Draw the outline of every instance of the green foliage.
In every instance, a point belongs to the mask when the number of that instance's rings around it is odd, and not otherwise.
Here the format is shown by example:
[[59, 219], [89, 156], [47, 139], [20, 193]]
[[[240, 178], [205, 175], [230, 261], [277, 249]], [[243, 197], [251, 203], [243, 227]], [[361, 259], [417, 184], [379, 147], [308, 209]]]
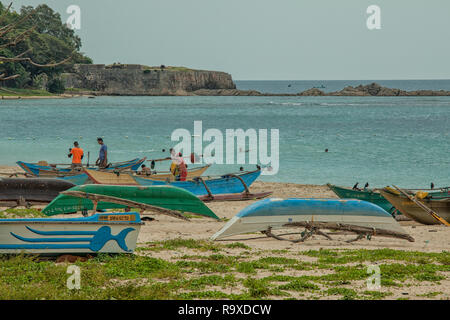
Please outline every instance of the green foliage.
[[[8, 46], [0, 50], [0, 56], [9, 57], [14, 57], [24, 53], [23, 57], [29, 58], [34, 62], [41, 65], [60, 62], [71, 56], [73, 58], [66, 64], [53, 67], [46, 67], [34, 66], [27, 61], [0, 63], [0, 73], [5, 73], [9, 75], [19, 74], [20, 76], [13, 80], [8, 80], [5, 84], [10, 87], [22, 88], [34, 85], [32, 80], [44, 72], [50, 79], [58, 77], [62, 72], [69, 71], [72, 67], [74, 63], [92, 63], [92, 60], [80, 52], [81, 44], [81, 39], [62, 21], [59, 13], [55, 12], [45, 4], [41, 4], [36, 7], [36, 11], [27, 19], [20, 23], [0, 39], [0, 45], [8, 43], [15, 39], [20, 35], [34, 27], [34, 29], [23, 40], [14, 45]], [[10, 11], [0, 23], [0, 28], [9, 24], [19, 21], [31, 13], [34, 8], [30, 6], [23, 6], [19, 12]], [[0, 9], [0, 14], [6, 10], [3, 5]]]
[[64, 84], [62, 80], [58, 78], [56, 78], [51, 80], [50, 80], [47, 85], [47, 90], [51, 93], [57, 94], [61, 94], [64, 93], [65, 89], [65, 88]]

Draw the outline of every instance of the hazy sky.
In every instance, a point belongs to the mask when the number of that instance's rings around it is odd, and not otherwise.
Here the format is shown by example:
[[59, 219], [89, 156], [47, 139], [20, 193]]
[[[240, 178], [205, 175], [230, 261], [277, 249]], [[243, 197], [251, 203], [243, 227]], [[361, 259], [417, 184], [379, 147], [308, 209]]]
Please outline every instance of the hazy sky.
[[[74, 4], [81, 8], [81, 30], [77, 31], [83, 41], [83, 51], [97, 63], [110, 63], [114, 62], [156, 65], [161, 64], [230, 72], [235, 80], [263, 80], [393, 79], [450, 79], [450, 0], [444, 0], [274, 0], [100, 0], [14, 0], [14, 7], [44, 3], [61, 13], [64, 20], [70, 15], [65, 12], [68, 6]], [[366, 23], [368, 16], [365, 9], [373, 3], [381, 8], [381, 30], [368, 30]], [[10, 1], [1, 0], [4, 4]]]

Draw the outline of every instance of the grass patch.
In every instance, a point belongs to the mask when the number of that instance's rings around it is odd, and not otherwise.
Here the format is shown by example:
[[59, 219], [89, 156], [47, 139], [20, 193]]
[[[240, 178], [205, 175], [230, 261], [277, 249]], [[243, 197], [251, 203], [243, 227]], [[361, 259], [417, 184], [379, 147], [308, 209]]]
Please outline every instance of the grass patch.
[[0, 218], [37, 218], [48, 217], [39, 210], [35, 209], [19, 209], [13, 208], [15, 209], [8, 209], [1, 212], [0, 213]]
[[[317, 258], [317, 262], [304, 262], [299, 259], [276, 255], [266, 256], [269, 251], [264, 251], [264, 257], [254, 254], [262, 251], [250, 252], [247, 246], [238, 242], [225, 245], [202, 240], [186, 239], [176, 239], [167, 241], [153, 242], [140, 247], [141, 251], [178, 251], [185, 248], [201, 252], [174, 258], [170, 261], [146, 255], [120, 254], [113, 255], [101, 254], [85, 262], [75, 262], [81, 271], [81, 290], [69, 290], [66, 285], [68, 277], [67, 270], [68, 264], [57, 264], [53, 261], [45, 261], [29, 255], [20, 255], [0, 256], [0, 299], [216, 299], [259, 299], [303, 297], [310, 299], [319, 299], [329, 296], [340, 299], [362, 299], [366, 300], [381, 299], [391, 296], [392, 292], [367, 291], [364, 284], [369, 275], [366, 266], [376, 257], [384, 257], [382, 261], [378, 261], [381, 273], [381, 284], [384, 288], [405, 286], [409, 287], [438, 282], [448, 278], [450, 266], [447, 262], [448, 252], [431, 254], [411, 253], [394, 254], [398, 261], [391, 257], [387, 259], [385, 249], [379, 250], [331, 250], [308, 251], [304, 254]], [[237, 255], [225, 254], [225, 248], [241, 249]], [[441, 292], [430, 292], [422, 296], [429, 298], [437, 297]], [[300, 271], [312, 269], [319, 272], [304, 274]], [[10, 212], [9, 214], [26, 214], [23, 212]], [[347, 259], [350, 263], [342, 263], [343, 259]], [[261, 271], [267, 276], [261, 278]]]
[[282, 290], [297, 291], [313, 291], [321, 289], [316, 285], [312, 283], [306, 281], [302, 279], [296, 279], [294, 280], [289, 282], [289, 283], [279, 286], [278, 288]]
[[37, 89], [33, 89], [13, 88], [0, 88], [0, 95], [3, 96], [52, 96], [56, 95], [45, 90]]
[[437, 291], [435, 292], [430, 292], [423, 294], [419, 294], [418, 296], [422, 297], [433, 298], [437, 296], [438, 295], [443, 294], [443, 292]]
[[331, 295], [336, 296], [334, 295], [341, 296], [342, 301], [343, 300], [354, 300], [358, 298], [358, 295], [356, 291], [352, 289], [344, 288], [331, 288], [326, 291], [328, 295]]
[[236, 242], [229, 244], [225, 245], [226, 248], [237, 249], [237, 248], [251, 250], [251, 247], [248, 246], [240, 242]]
[[178, 238], [179, 239], [174, 239], [156, 242], [146, 243], [145, 246], [141, 246], [139, 247], [141, 251], [167, 251], [176, 250], [180, 248], [184, 248], [193, 249], [200, 251], [207, 251], [218, 252], [223, 250], [223, 245], [217, 244], [211, 241], [203, 240], [188, 239], [184, 239]]

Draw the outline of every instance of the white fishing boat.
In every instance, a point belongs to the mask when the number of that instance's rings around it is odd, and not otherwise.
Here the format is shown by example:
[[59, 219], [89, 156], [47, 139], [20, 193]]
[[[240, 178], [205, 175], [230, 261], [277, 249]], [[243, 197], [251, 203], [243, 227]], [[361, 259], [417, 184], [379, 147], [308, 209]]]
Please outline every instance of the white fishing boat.
[[142, 224], [139, 213], [133, 212], [125, 213], [107, 213], [97, 214], [87, 217], [55, 219], [47, 218], [19, 219], [0, 219], [0, 253], [18, 253], [49, 254], [54, 255], [70, 253], [74, 254], [97, 253], [132, 253], [135, 249], [139, 232]]

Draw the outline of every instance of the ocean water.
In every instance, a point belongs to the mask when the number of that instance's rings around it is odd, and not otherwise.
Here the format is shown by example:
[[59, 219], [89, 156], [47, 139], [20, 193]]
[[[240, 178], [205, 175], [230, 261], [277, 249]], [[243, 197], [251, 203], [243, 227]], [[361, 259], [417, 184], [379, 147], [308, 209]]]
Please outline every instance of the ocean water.
[[[260, 180], [317, 184], [332, 183], [342, 185], [362, 184], [369, 182], [370, 186], [379, 187], [394, 184], [405, 187], [428, 187], [431, 181], [437, 186], [450, 186], [450, 97], [98, 97], [94, 99], [87, 98], [36, 100], [0, 100], [0, 164], [11, 165], [20, 160], [34, 162], [41, 160], [62, 163], [70, 162], [67, 157], [68, 149], [76, 139], [85, 151], [90, 153], [90, 163], [95, 162], [99, 148], [95, 138], [102, 135], [109, 148], [109, 161], [120, 161], [146, 156], [150, 159], [165, 157], [169, 148], [177, 143], [170, 138], [173, 131], [178, 128], [185, 128], [193, 132], [194, 121], [203, 121], [203, 129], [216, 128], [222, 131], [225, 137], [225, 129], [279, 129], [279, 173], [271, 176], [262, 176]], [[216, 164], [206, 172], [212, 175], [235, 171], [241, 166], [251, 170], [255, 165], [220, 165]], [[432, 85], [425, 81], [419, 88], [445, 89], [448, 81], [438, 81]], [[269, 91], [273, 92], [284, 85], [276, 82]], [[157, 169], [166, 170], [169, 163], [158, 163]], [[323, 81], [324, 85], [331, 88], [331, 82]], [[270, 84], [264, 83], [259, 89], [267, 88]], [[244, 88], [243, 82], [238, 82], [238, 88]], [[397, 82], [390, 87], [402, 87]], [[245, 88], [258, 85], [247, 83]]]

